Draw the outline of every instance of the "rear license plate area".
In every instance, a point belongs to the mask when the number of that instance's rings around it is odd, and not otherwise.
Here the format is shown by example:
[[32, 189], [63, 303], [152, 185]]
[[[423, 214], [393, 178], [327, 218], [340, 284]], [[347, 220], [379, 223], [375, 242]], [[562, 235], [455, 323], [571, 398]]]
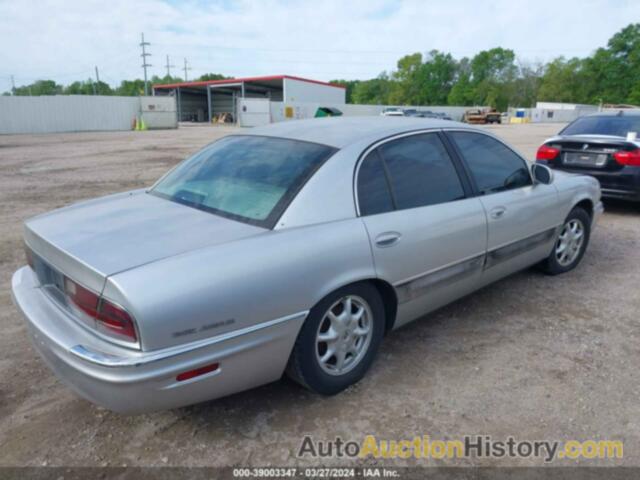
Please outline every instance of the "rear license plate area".
[[578, 152], [565, 152], [563, 158], [563, 162], [565, 165], [591, 167], [602, 167], [607, 163], [608, 154], [604, 153]]
[[66, 305], [66, 300], [64, 296], [64, 276], [35, 254], [32, 254], [35, 271], [40, 285], [61, 303]]

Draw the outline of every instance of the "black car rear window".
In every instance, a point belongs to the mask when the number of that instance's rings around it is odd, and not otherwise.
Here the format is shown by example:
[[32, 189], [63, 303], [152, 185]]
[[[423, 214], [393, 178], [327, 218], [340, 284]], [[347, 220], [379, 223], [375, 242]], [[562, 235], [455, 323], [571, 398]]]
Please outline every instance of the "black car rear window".
[[613, 136], [626, 137], [628, 132], [636, 132], [640, 135], [640, 115], [626, 116], [624, 114], [620, 116], [598, 116], [580, 117], [559, 133], [562, 135], [609, 135]]
[[208, 146], [185, 161], [156, 184], [149, 193], [202, 210], [266, 228], [272, 228], [293, 198], [308, 179], [336, 149], [330, 146], [288, 139], [247, 135], [226, 137]]

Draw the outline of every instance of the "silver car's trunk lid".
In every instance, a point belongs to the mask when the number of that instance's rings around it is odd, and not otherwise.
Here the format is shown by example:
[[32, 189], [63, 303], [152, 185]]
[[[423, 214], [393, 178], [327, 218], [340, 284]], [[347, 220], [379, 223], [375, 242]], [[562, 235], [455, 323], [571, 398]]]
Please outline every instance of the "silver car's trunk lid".
[[150, 195], [142, 191], [133, 191], [83, 202], [30, 219], [25, 223], [25, 241], [39, 257], [57, 270], [97, 292], [101, 292], [107, 276], [148, 263], [192, 250], [227, 242], [264, 232], [264, 229], [228, 219]]

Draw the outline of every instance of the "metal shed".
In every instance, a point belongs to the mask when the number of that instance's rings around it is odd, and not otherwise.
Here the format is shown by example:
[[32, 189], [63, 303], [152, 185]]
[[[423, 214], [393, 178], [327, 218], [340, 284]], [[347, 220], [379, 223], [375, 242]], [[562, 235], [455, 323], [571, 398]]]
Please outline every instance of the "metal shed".
[[345, 87], [320, 81], [285, 75], [270, 76], [252, 77], [218, 80], [186, 82], [153, 86], [153, 95], [172, 95], [176, 97], [179, 121], [211, 122], [214, 117], [223, 114], [230, 114], [235, 122], [238, 117], [238, 99], [254, 98], [267, 99], [274, 102], [317, 102], [331, 104], [345, 104]]

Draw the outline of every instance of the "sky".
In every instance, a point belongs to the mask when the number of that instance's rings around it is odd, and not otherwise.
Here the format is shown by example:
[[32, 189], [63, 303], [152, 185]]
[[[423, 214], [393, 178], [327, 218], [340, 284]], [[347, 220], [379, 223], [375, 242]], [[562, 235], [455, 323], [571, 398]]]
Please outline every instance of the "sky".
[[611, 36], [629, 23], [640, 21], [640, 0], [341, 0], [52, 0], [0, 0], [0, 92], [10, 90], [12, 74], [17, 86], [46, 78], [65, 84], [95, 76], [94, 67], [98, 66], [101, 80], [115, 86], [123, 79], [142, 78], [140, 36], [143, 31], [148, 45], [149, 76], [166, 74], [166, 55], [170, 56], [171, 74], [184, 77], [184, 58], [189, 63], [188, 79], [209, 72], [238, 76], [288, 74], [321, 80], [373, 78], [381, 72], [393, 70], [402, 55], [435, 49], [452, 53], [456, 59], [498, 46], [514, 50], [519, 59], [529, 62], [546, 61], [559, 56], [585, 56], [606, 43]]

